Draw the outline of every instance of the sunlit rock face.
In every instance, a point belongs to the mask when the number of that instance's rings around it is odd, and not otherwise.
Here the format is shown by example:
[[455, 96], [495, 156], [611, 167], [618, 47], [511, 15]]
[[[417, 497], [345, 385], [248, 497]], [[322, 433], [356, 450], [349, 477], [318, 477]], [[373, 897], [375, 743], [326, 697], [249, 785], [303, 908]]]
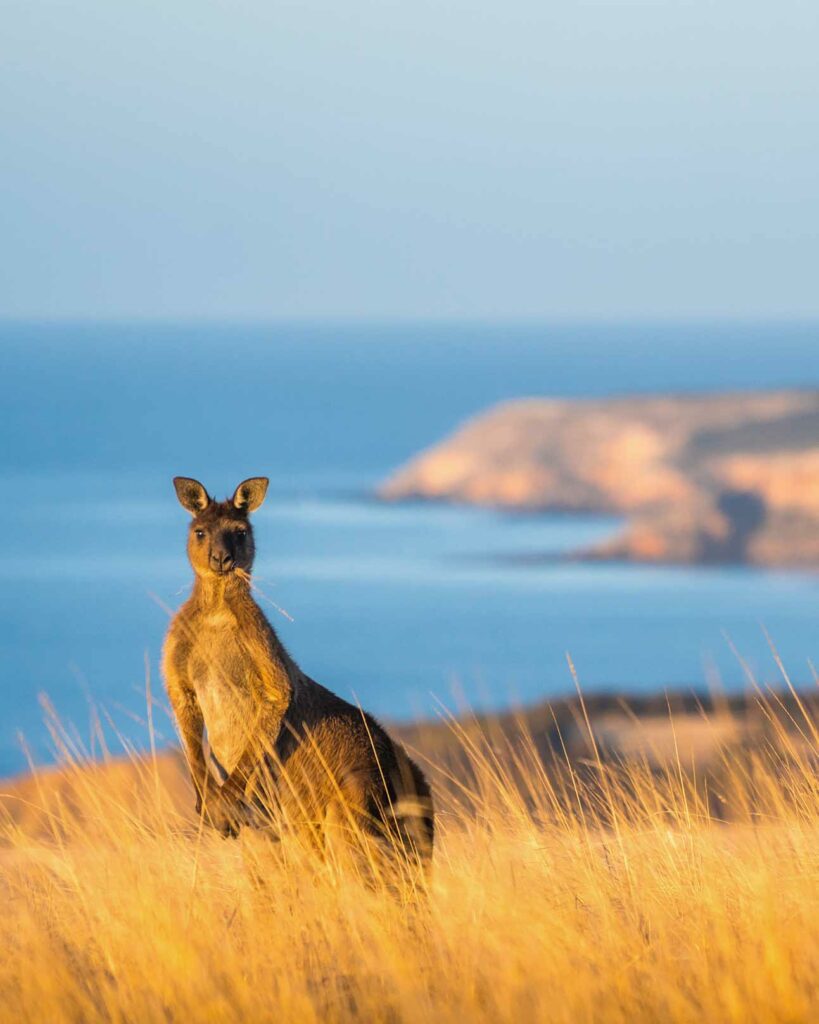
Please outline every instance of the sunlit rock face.
[[502, 404], [462, 426], [455, 434], [410, 461], [383, 484], [379, 492], [383, 499], [424, 498], [511, 507], [626, 514], [628, 522], [623, 534], [585, 554], [590, 557], [683, 562], [754, 562], [762, 564], [819, 564], [819, 391], [804, 391], [634, 397], [605, 400], [526, 399]]

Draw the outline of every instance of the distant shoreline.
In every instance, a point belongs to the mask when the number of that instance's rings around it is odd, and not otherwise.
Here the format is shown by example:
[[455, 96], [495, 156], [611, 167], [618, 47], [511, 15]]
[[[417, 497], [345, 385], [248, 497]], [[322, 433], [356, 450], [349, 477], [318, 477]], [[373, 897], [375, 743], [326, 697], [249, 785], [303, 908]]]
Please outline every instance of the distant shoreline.
[[819, 566], [819, 392], [815, 388], [714, 394], [644, 395], [603, 399], [524, 399], [503, 403], [472, 419], [446, 439], [417, 456], [381, 484], [376, 493], [382, 501], [443, 501], [501, 509], [510, 512], [622, 516], [625, 528], [599, 543], [569, 553], [568, 560], [713, 565], [744, 564], [785, 568]]

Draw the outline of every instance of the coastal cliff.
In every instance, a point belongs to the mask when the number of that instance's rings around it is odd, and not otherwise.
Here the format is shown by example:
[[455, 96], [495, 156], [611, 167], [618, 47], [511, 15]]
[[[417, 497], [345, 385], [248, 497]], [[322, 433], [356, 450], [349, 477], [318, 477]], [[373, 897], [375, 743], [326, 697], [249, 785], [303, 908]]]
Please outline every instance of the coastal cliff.
[[381, 485], [378, 496], [386, 500], [423, 499], [462, 502], [508, 508], [619, 514], [627, 520], [623, 531], [597, 547], [576, 553], [587, 558], [711, 564], [728, 563], [792, 566], [819, 565], [819, 390], [770, 391], [766, 392], [628, 397], [600, 400], [523, 399], [502, 404], [466, 423], [448, 438], [411, 460]]

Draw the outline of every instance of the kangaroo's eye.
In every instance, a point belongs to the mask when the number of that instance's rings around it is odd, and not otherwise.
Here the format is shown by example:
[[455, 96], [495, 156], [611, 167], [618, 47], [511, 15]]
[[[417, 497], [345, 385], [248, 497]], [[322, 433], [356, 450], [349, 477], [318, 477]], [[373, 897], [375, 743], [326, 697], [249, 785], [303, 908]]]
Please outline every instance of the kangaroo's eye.
[[200, 540], [204, 538], [205, 534], [203, 530], [199, 529], [195, 530], [195, 536]]

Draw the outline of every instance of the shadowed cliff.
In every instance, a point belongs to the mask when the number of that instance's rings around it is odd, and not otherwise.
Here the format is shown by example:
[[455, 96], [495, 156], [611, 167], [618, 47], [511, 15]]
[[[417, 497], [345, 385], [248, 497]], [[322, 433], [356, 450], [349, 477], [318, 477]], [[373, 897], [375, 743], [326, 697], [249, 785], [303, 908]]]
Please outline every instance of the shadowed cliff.
[[385, 500], [416, 498], [467, 502], [501, 507], [620, 514], [628, 520], [624, 532], [579, 557], [711, 564], [746, 563], [785, 565], [819, 564], [819, 391], [807, 391], [635, 397], [600, 400], [526, 399], [503, 404], [481, 415], [397, 471], [378, 491]]

